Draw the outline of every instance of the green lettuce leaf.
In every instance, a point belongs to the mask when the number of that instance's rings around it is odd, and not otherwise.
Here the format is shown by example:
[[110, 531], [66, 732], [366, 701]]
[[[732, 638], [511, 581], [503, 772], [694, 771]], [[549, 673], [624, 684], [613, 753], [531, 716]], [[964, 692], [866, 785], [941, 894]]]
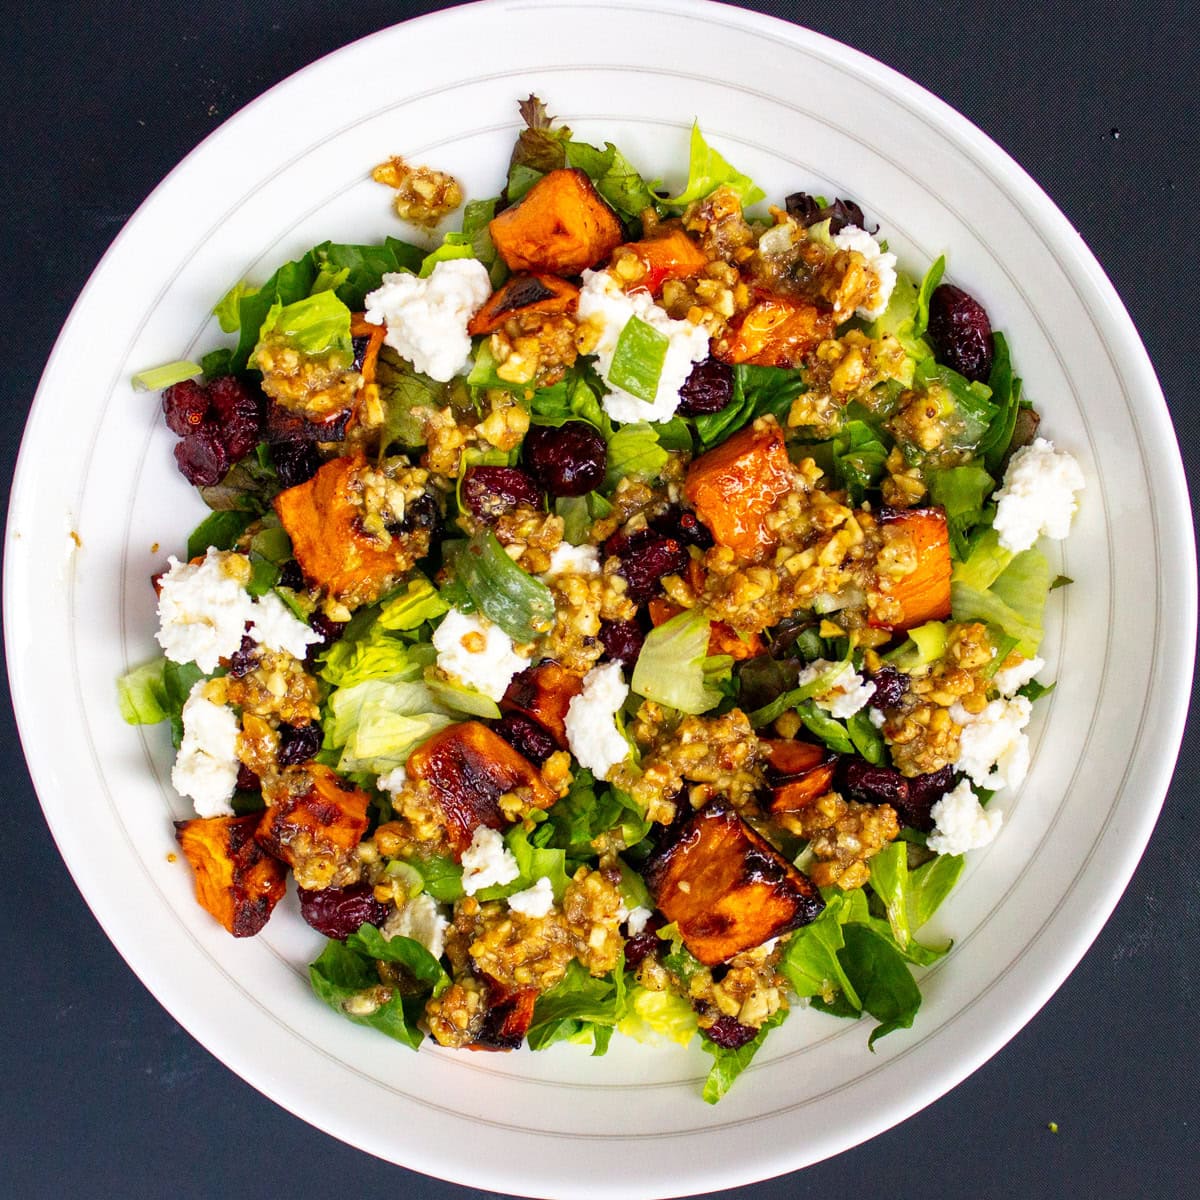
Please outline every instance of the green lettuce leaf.
[[656, 397], [660, 377], [670, 343], [667, 336], [636, 316], [631, 316], [623, 327], [619, 336], [607, 377], [610, 384], [647, 403], [653, 403]]
[[452, 723], [452, 717], [441, 710], [423, 682], [370, 679], [352, 686], [343, 686], [331, 693], [328, 702], [330, 717], [325, 724], [325, 747], [341, 752], [336, 768], [343, 773], [364, 772], [379, 775], [405, 764], [410, 753], [433, 734]]
[[532, 1022], [526, 1039], [531, 1049], [540, 1050], [558, 1041], [592, 1039], [596, 1047], [595, 1053], [600, 1054], [606, 1049], [611, 1032], [624, 1015], [625, 999], [622, 964], [610, 975], [599, 978], [592, 977], [578, 960], [572, 960], [563, 979], [539, 997], [536, 1003]]
[[651, 631], [647, 636], [634, 668], [631, 687], [636, 694], [685, 713], [700, 714], [712, 708], [721, 700], [721, 693], [709, 684], [705, 674], [711, 623], [701, 610], [689, 610], [679, 614]]
[[788, 1015], [788, 1009], [781, 1008], [763, 1024], [756, 1036], [742, 1047], [732, 1050], [719, 1046], [708, 1038], [701, 1037], [701, 1047], [715, 1059], [703, 1087], [703, 1099], [710, 1104], [718, 1103], [728, 1092], [737, 1078], [749, 1065], [762, 1046], [771, 1030], [781, 1025]]
[[710, 449], [759, 416], [772, 415], [784, 426], [793, 400], [806, 390], [803, 373], [795, 369], [747, 365], [734, 366], [733, 379], [733, 393], [730, 403], [719, 412], [697, 416], [694, 421], [702, 450]]
[[654, 992], [636, 984], [630, 989], [626, 1011], [616, 1025], [618, 1032], [639, 1042], [651, 1044], [668, 1040], [683, 1045], [689, 1044], [698, 1031], [697, 1014], [685, 999], [669, 989]]
[[927, 474], [931, 501], [945, 509], [949, 534], [954, 557], [959, 560], [967, 558], [970, 552], [969, 533], [985, 518], [984, 508], [995, 487], [995, 481], [989, 473], [976, 463], [934, 470]]
[[[339, 356], [348, 366], [354, 357], [350, 332], [351, 312], [332, 290], [326, 289], [286, 305], [277, 301], [267, 312], [260, 330], [259, 343], [270, 337], [281, 338], [301, 352], [313, 356], [332, 354]], [[249, 363], [254, 364], [253, 354]]]
[[832, 442], [833, 458], [838, 481], [847, 492], [852, 505], [857, 506], [862, 503], [869, 489], [874, 488], [883, 477], [889, 450], [872, 426], [864, 420], [847, 420]]
[[550, 628], [555, 612], [553, 596], [546, 585], [523, 570], [508, 556], [492, 532], [485, 529], [479, 531], [454, 552], [449, 564], [455, 578], [468, 592], [478, 609], [518, 643], [527, 642]]
[[1017, 641], [1017, 648], [1024, 657], [1035, 656], [1042, 640], [1044, 609], [1050, 586], [1051, 574], [1048, 562], [1038, 549], [1033, 548], [1015, 556], [987, 589], [982, 590], [971, 586], [958, 576], [958, 567], [952, 576], [951, 597], [953, 618], [957, 621], [983, 620]]
[[737, 171], [714, 149], [705, 140], [700, 130], [699, 123], [695, 122], [691, 133], [688, 182], [681, 193], [663, 202], [670, 207], [683, 208], [695, 201], [705, 198], [719, 187], [728, 186], [737, 193], [745, 209], [765, 198], [765, 193], [747, 176]]
[[958, 881], [965, 864], [965, 858], [961, 855], [940, 855], [909, 873], [906, 902], [909, 927], [915, 931], [925, 924], [934, 914]]
[[251, 511], [238, 509], [214, 510], [189, 535], [186, 552], [188, 560], [204, 555], [210, 546], [223, 551], [232, 549], [247, 527], [255, 520], [256, 514]]
[[779, 961], [779, 970], [788, 980], [798, 997], [830, 997], [839, 992], [856, 1012], [861, 1009], [861, 1002], [837, 955], [844, 945], [842, 926], [849, 914], [849, 907], [842, 893], [829, 896], [824, 910], [816, 920], [796, 931], [787, 942]]

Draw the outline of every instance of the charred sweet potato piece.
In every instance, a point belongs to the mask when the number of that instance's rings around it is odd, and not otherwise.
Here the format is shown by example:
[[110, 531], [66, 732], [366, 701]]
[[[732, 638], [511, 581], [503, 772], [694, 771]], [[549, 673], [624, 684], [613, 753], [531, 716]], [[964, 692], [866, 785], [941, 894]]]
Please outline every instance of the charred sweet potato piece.
[[489, 231], [498, 252], [511, 270], [572, 276], [608, 257], [624, 236], [620, 221], [597, 192], [586, 174], [580, 169], [564, 168], [551, 171], [536, 182], [516, 205], [502, 212], [489, 223]]
[[539, 993], [536, 988], [527, 988], [509, 992], [499, 987], [489, 978], [487, 995], [488, 1007], [477, 1041], [468, 1045], [468, 1049], [486, 1051], [507, 1051], [519, 1048], [533, 1020], [534, 1010]]
[[446, 727], [411, 753], [406, 766], [410, 779], [427, 782], [436, 797], [443, 816], [447, 841], [458, 858], [470, 845], [475, 829], [482, 825], [498, 830], [508, 823], [497, 802], [504, 793], [527, 788], [534, 807], [546, 809], [558, 799], [537, 767], [491, 729], [476, 720]]
[[292, 543], [294, 555], [307, 580], [333, 597], [355, 604], [373, 601], [428, 547], [428, 533], [424, 530], [392, 536], [389, 545], [361, 531], [361, 510], [351, 497], [354, 483], [367, 467], [362, 454], [339, 456], [322, 466], [311, 479], [279, 493], [274, 500], [275, 510]]
[[565, 718], [570, 702], [582, 689], [582, 677], [561, 667], [558, 663], [549, 660], [521, 672], [513, 678], [500, 705], [503, 711], [520, 713], [541, 725], [552, 736], [561, 749], [567, 748]]
[[820, 796], [831, 790], [838, 761], [837, 756], [822, 746], [795, 740], [772, 740], [759, 743], [767, 762], [768, 781], [773, 785], [769, 808], [772, 813], [786, 813], [795, 812], [807, 807]]
[[[748, 635], [745, 639], [727, 623], [713, 621], [710, 626], [710, 635], [708, 649], [710, 655], [728, 655], [738, 661], [753, 657], [763, 652], [764, 646], [761, 638], [757, 633]], [[662, 597], [652, 597], [648, 603], [648, 611], [652, 624], [656, 626], [663, 624], [683, 611], [681, 607]]]
[[763, 292], [733, 327], [714, 342], [713, 351], [715, 357], [727, 363], [782, 367], [795, 367], [824, 340], [832, 337], [836, 328], [836, 320], [831, 312], [822, 311], [813, 304]]
[[952, 563], [945, 511], [940, 506], [909, 510], [881, 509], [878, 518], [882, 526], [902, 529], [911, 539], [916, 552], [917, 566], [913, 573], [890, 582], [890, 594], [901, 606], [902, 616], [896, 621], [870, 620], [872, 626], [903, 631], [931, 620], [941, 620], [951, 617], [951, 583]]
[[676, 923], [687, 949], [705, 965], [713, 966], [763, 942], [814, 920], [825, 906], [816, 887], [737, 814], [725, 801], [716, 799], [674, 828], [650, 861], [644, 874], [656, 904], [668, 920]]
[[362, 349], [360, 363], [357, 344], [355, 360], [365, 385], [374, 383], [379, 353], [384, 343], [387, 327], [366, 322], [365, 313], [353, 313], [351, 321], [351, 335], [354, 340], [365, 338], [366, 342]]
[[763, 417], [692, 462], [685, 479], [685, 496], [718, 544], [730, 548], [743, 562], [760, 562], [775, 548], [777, 537], [767, 526], [767, 518], [784, 495], [793, 487], [794, 472], [786, 451], [783, 432], [774, 417]]
[[697, 243], [692, 240], [683, 229], [676, 228], [661, 229], [650, 237], [618, 247], [617, 255], [626, 250], [639, 259], [646, 273], [635, 285], [645, 288], [657, 297], [665, 280], [689, 278], [703, 271], [708, 264], [708, 257]]
[[194, 873], [197, 902], [236, 938], [257, 935], [286, 890], [287, 867], [262, 849], [254, 838], [260, 816], [252, 814], [242, 817], [215, 817], [176, 822], [176, 837]]
[[568, 281], [553, 275], [521, 273], [513, 276], [489, 298], [468, 324], [468, 332], [473, 336], [492, 333], [512, 317], [522, 314], [543, 313], [552, 314], [572, 311], [578, 302], [579, 289]]
[[368, 827], [367, 811], [369, 800], [367, 794], [336, 775], [329, 767], [313, 763], [298, 769], [272, 798], [272, 803], [262, 815], [256, 835], [259, 842], [266, 850], [292, 867], [300, 886], [311, 891], [331, 886], [339, 870], [346, 865]]

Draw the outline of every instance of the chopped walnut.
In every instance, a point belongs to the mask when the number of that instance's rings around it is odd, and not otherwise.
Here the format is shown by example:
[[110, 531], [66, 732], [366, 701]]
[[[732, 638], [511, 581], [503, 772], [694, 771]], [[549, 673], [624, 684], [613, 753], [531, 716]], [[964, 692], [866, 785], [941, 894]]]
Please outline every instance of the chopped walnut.
[[810, 806], [783, 823], [792, 831], [809, 840], [809, 847], [817, 860], [808, 873], [818, 887], [837, 886], [845, 890], [861, 887], [869, 880], [870, 872], [867, 861], [898, 836], [900, 827], [896, 812], [888, 805], [870, 805], [845, 801], [834, 791], [819, 798]]
[[461, 186], [452, 175], [423, 166], [412, 166], [401, 157], [395, 156], [372, 169], [372, 179], [396, 190], [393, 207], [400, 218], [425, 227], [432, 227], [462, 204], [463, 197]]

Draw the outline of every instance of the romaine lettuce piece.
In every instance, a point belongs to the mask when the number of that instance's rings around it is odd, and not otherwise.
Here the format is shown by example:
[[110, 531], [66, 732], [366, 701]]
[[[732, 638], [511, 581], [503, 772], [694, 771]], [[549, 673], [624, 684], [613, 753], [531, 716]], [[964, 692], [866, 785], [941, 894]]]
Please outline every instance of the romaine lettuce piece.
[[464, 586], [479, 610], [517, 642], [528, 642], [551, 627], [555, 613], [553, 596], [546, 585], [523, 570], [508, 556], [492, 532], [486, 529], [478, 532], [456, 550], [450, 560], [451, 570], [456, 580]]
[[985, 506], [996, 485], [992, 476], [977, 463], [930, 471], [928, 477], [930, 497], [934, 503], [943, 507], [946, 511], [947, 525], [954, 557], [959, 560], [967, 558], [970, 551], [968, 536], [971, 530], [983, 520]]
[[699, 714], [713, 708], [721, 699], [721, 692], [710, 685], [705, 676], [711, 623], [701, 610], [689, 610], [679, 614], [651, 631], [647, 636], [634, 669], [630, 688], [639, 695], [684, 713]]
[[[260, 329], [258, 345], [269, 338], [280, 338], [308, 356], [335, 355], [349, 365], [354, 357], [350, 330], [351, 316], [349, 308], [339, 299], [334, 291], [325, 289], [286, 305], [276, 301], [267, 312]], [[254, 366], [254, 354], [249, 363]]]
[[615, 1026], [618, 1032], [641, 1043], [652, 1043], [667, 1040], [687, 1046], [698, 1031], [697, 1014], [687, 1001], [669, 989], [654, 992], [635, 984], [630, 990], [627, 1011]]
[[745, 209], [765, 198], [765, 193], [747, 176], [737, 171], [714, 149], [705, 140], [696, 121], [691, 132], [688, 183], [679, 195], [667, 199], [664, 203], [670, 207], [683, 208], [694, 201], [703, 199], [721, 186], [728, 186], [738, 194]]
[[702, 1095], [706, 1103], [715, 1104], [725, 1096], [735, 1081], [750, 1063], [761, 1047], [770, 1031], [784, 1022], [789, 1010], [781, 1008], [761, 1026], [758, 1033], [751, 1041], [736, 1049], [727, 1049], [706, 1038], [701, 1038], [701, 1047], [715, 1059], [705, 1082]]

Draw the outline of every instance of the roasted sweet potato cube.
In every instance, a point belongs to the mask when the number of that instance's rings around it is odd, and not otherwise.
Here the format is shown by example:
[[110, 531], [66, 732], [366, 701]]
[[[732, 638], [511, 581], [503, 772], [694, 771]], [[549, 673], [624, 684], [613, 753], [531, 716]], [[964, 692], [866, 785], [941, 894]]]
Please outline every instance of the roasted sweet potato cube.
[[772, 782], [779, 783], [804, 775], [827, 759], [830, 753], [825, 746], [794, 739], [762, 739], [759, 744], [761, 752], [767, 763], [767, 773]]
[[277, 790], [268, 809], [262, 815], [256, 836], [263, 847], [292, 867], [300, 886], [311, 891], [333, 886], [339, 870], [347, 864], [368, 827], [368, 796], [325, 766], [313, 763], [297, 769], [288, 779], [286, 786]]
[[666, 228], [645, 239], [619, 247], [614, 253], [615, 262], [625, 251], [639, 259], [645, 273], [635, 286], [644, 287], [657, 296], [666, 280], [688, 278], [700, 273], [708, 266], [709, 259], [701, 247], [681, 228]]
[[525, 789], [531, 806], [546, 809], [558, 799], [537, 767], [488, 727], [475, 720], [445, 727], [413, 752], [406, 763], [410, 779], [426, 782], [435, 794], [443, 817], [447, 841], [457, 858], [470, 846], [475, 829], [482, 825], [498, 830], [509, 823], [500, 807], [499, 798], [507, 793]]
[[476, 1042], [469, 1044], [468, 1049], [490, 1051], [507, 1051], [519, 1048], [533, 1020], [534, 1010], [539, 993], [536, 988], [527, 988], [509, 992], [489, 982], [487, 994], [488, 1006], [482, 1027]]
[[502, 212], [489, 223], [489, 231], [497, 250], [511, 270], [573, 276], [607, 258], [623, 238], [622, 224], [596, 190], [587, 175], [580, 169], [563, 168], [551, 171], [536, 182], [516, 205]]
[[354, 605], [374, 601], [429, 548], [427, 530], [392, 536], [388, 544], [363, 532], [361, 521], [362, 511], [352, 497], [352, 491], [367, 466], [362, 454], [340, 456], [323, 465], [310, 480], [281, 492], [274, 500], [275, 510], [292, 543], [294, 555], [307, 580], [333, 597]]
[[899, 510], [887, 508], [881, 509], [878, 518], [881, 525], [890, 530], [900, 529], [910, 538], [916, 552], [917, 566], [911, 574], [890, 581], [890, 595], [900, 605], [901, 615], [895, 621], [871, 618], [870, 625], [902, 632], [931, 620], [942, 620], [951, 617], [951, 585], [952, 563], [945, 509], [936, 506], [918, 509]]
[[[370, 384], [375, 381], [377, 362], [387, 331], [385, 326], [366, 322], [365, 313], [353, 313], [351, 323], [351, 334], [356, 343], [356, 360], [359, 364], [358, 368], [365, 384]], [[359, 339], [365, 339], [361, 352], [361, 362], [358, 358]]]
[[537, 722], [551, 735], [562, 749], [567, 748], [565, 718], [570, 702], [582, 689], [582, 676], [566, 670], [554, 661], [546, 661], [515, 675], [500, 704], [501, 710], [518, 712]]
[[240, 817], [215, 817], [176, 822], [176, 837], [194, 873], [197, 902], [235, 937], [248, 937], [258, 933], [285, 892], [287, 867], [262, 849], [254, 838], [259, 819], [258, 813]]
[[473, 336], [493, 333], [514, 316], [537, 313], [553, 314], [573, 311], [578, 303], [579, 289], [568, 281], [553, 275], [520, 273], [511, 277], [485, 303], [468, 324], [468, 332]]
[[788, 780], [772, 789], [772, 796], [769, 807], [771, 812], [777, 814], [798, 812], [809, 807], [820, 797], [829, 792], [833, 785], [836, 762], [832, 760], [815, 767], [805, 774]]
[[711, 967], [763, 942], [814, 920], [825, 906], [816, 887], [722, 800], [715, 800], [678, 825], [650, 861], [644, 875], [659, 910], [676, 925], [687, 948], [701, 962]]
[[774, 417], [763, 417], [695, 460], [688, 469], [685, 484], [685, 496], [718, 544], [728, 547], [744, 562], [759, 562], [774, 550], [778, 538], [767, 526], [767, 518], [793, 485], [795, 475], [786, 451], [783, 432]]
[[[737, 661], [751, 658], [763, 652], [764, 646], [760, 635], [756, 633], [743, 637], [727, 623], [713, 621], [710, 626], [708, 653], [712, 655], [729, 655]], [[647, 607], [652, 624], [656, 626], [663, 624], [683, 611], [681, 607], [662, 597], [654, 597], [649, 600]]]
[[763, 293], [752, 304], [735, 326], [716, 340], [713, 347], [714, 356], [728, 363], [794, 368], [823, 341], [832, 337], [836, 328], [836, 320], [831, 312], [821, 310], [809, 302]]

